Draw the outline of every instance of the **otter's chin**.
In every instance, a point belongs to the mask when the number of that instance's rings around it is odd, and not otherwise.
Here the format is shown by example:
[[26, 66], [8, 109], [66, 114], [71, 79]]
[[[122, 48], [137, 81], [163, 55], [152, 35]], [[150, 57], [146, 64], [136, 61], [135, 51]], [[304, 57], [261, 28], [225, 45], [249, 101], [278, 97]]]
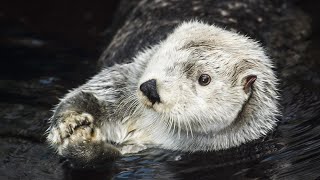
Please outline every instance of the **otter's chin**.
[[[159, 100], [161, 101], [159, 102], [152, 103], [141, 91], [137, 91], [136, 96], [137, 94], [137, 99], [138, 99], [142, 106], [146, 108], [154, 111], [160, 113], [165, 113], [167, 114], [172, 112], [174, 107], [176, 105], [171, 102], [164, 101], [163, 99]], [[162, 97], [161, 95], [160, 97]]]
[[160, 103], [156, 103], [152, 105], [152, 109], [157, 112], [161, 113], [170, 114], [172, 113], [174, 108], [173, 109], [174, 105], [171, 105], [167, 103], [161, 102]]

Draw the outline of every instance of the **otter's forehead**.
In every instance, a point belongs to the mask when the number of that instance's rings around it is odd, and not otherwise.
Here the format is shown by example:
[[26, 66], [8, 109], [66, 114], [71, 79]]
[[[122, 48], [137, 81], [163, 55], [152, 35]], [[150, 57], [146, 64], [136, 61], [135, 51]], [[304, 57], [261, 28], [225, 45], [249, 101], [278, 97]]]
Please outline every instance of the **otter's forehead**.
[[[149, 63], [146, 74], [152, 75], [148, 78], [152, 77], [156, 79], [168, 77], [175, 78], [181, 78], [181, 76], [185, 77], [189, 79], [193, 79], [198, 76], [202, 73], [207, 73], [211, 72], [221, 66], [221, 63], [214, 63], [217, 61], [224, 55], [218, 56], [212, 60], [211, 55], [212, 57], [212, 52], [195, 49], [188, 48], [174, 49], [169, 49], [165, 48], [165, 49], [159, 51], [154, 54], [153, 58]], [[218, 54], [219, 52], [215, 53]]]
[[145, 78], [168, 76], [172, 77], [186, 74], [190, 78], [197, 77], [200, 73], [205, 73], [218, 75], [224, 78], [231, 78], [233, 82], [235, 78], [234, 74], [240, 69], [254, 69], [259, 68], [259, 64], [264, 63], [268, 64], [269, 60], [265, 56], [263, 49], [254, 41], [246, 37], [217, 27], [212, 25], [209, 25], [198, 22], [187, 22], [189, 23], [184, 23], [176, 28], [173, 33], [168, 36], [166, 40], [162, 41], [159, 45], [157, 51], [152, 56], [147, 68], [145, 75], [150, 77]]
[[182, 50], [192, 50], [196, 49], [207, 50], [212, 50], [217, 49], [225, 51], [227, 53], [239, 55], [247, 55], [244, 53], [250, 51], [250, 55], [255, 54], [251, 52], [261, 52], [261, 48], [255, 41], [237, 33], [228, 31], [212, 25], [204, 24], [200, 22], [188, 22], [182, 24], [176, 28], [172, 34], [163, 42], [163, 46], [167, 49]]

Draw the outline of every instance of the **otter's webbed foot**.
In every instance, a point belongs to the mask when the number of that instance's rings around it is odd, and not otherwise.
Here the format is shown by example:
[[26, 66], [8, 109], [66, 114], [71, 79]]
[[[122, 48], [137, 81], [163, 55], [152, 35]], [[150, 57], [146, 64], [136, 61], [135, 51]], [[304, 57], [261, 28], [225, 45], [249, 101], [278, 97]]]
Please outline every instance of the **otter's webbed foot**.
[[73, 111], [65, 111], [55, 119], [48, 133], [49, 133], [47, 139], [49, 142], [58, 152], [61, 155], [68, 158], [75, 159], [88, 162], [97, 158], [102, 154], [106, 154], [107, 153], [112, 156], [117, 156], [119, 153], [115, 148], [105, 142], [105, 138], [102, 134], [99, 128], [94, 125], [94, 117], [87, 113], [80, 113]]
[[67, 111], [55, 118], [57, 118], [50, 129], [49, 130], [49, 134], [47, 138], [50, 143], [54, 146], [57, 146], [59, 151], [61, 151], [61, 148], [66, 145], [73, 141], [84, 141], [91, 140], [94, 134], [93, 125], [93, 118], [90, 114], [86, 113], [78, 113], [74, 111]]

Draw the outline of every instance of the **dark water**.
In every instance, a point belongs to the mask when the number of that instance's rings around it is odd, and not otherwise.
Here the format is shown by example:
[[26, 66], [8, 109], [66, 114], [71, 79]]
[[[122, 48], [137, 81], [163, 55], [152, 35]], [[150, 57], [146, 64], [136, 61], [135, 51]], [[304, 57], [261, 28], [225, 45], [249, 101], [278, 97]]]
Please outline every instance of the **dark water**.
[[[293, 80], [285, 83], [299, 84], [289, 91], [296, 91], [301, 97], [288, 97], [281, 103], [285, 106], [294, 102], [294, 107], [305, 111], [293, 114], [287, 108], [282, 109], [285, 115], [281, 121], [276, 131], [261, 139], [233, 149], [218, 152], [189, 154], [156, 149], [152, 149], [136, 154], [123, 157], [114, 162], [85, 169], [72, 165], [66, 160], [58, 157], [44, 145], [43, 133], [47, 125], [45, 121], [50, 115], [49, 110], [67, 90], [80, 84], [96, 72], [95, 63], [106, 44], [110, 39], [112, 31], [109, 27], [112, 17], [112, 11], [117, 3], [105, 2], [94, 2], [78, 1], [77, 5], [67, 2], [58, 2], [47, 4], [37, 0], [34, 4], [10, 1], [0, 8], [0, 138], [0, 179], [170, 179], [315, 179], [320, 176], [320, 108], [320, 76], [316, 70], [309, 73], [316, 73], [311, 77], [316, 77], [308, 83]], [[313, 34], [308, 53], [314, 61], [318, 62], [320, 42], [319, 17], [317, 7], [311, 1], [298, 4], [313, 18]], [[313, 97], [308, 104], [300, 104], [298, 100], [304, 97]]]

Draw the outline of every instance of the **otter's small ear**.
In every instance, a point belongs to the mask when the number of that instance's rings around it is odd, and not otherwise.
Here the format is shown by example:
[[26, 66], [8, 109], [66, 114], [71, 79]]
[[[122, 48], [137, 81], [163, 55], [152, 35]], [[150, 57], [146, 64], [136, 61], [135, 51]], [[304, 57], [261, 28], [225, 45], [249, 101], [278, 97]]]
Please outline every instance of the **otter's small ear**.
[[256, 81], [257, 77], [256, 75], [250, 75], [246, 77], [245, 80], [244, 89], [245, 93], [249, 93], [251, 89], [253, 83]]

